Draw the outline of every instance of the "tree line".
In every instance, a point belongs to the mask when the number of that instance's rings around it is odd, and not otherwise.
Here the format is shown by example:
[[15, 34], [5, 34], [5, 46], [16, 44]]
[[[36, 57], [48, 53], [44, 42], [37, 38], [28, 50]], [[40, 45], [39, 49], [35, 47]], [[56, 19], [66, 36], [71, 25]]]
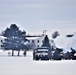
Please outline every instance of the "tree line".
[[[1, 40], [2, 44], [1, 47], [5, 50], [12, 50], [12, 56], [14, 56], [14, 51], [18, 51], [18, 57], [20, 55], [20, 51], [23, 50], [24, 52], [29, 49], [29, 45], [27, 45], [27, 41], [28, 43], [29, 41], [26, 37], [26, 31], [24, 30], [20, 30], [18, 26], [15, 24], [11, 24], [9, 28], [7, 27], [2, 33], [2, 34], [5, 38], [2, 42]], [[49, 47], [50, 51], [50, 52], [55, 51], [53, 55], [54, 56], [53, 59], [57, 59], [61, 58], [59, 57], [60, 53], [62, 53], [63, 50], [62, 49], [58, 49], [57, 46], [55, 50], [54, 47], [50, 45], [49, 39], [47, 35], [46, 35], [43, 42], [42, 47]], [[76, 59], [76, 57], [74, 57], [74, 55], [76, 52], [76, 51], [71, 48], [72, 52], [71, 50], [71, 53], [66, 52], [68, 53], [64, 55], [64, 58], [69, 59], [73, 58]], [[60, 35], [58, 31], [55, 31], [52, 35], [52, 37], [53, 39], [58, 38], [56, 37]], [[69, 38], [71, 35], [68, 35]]]

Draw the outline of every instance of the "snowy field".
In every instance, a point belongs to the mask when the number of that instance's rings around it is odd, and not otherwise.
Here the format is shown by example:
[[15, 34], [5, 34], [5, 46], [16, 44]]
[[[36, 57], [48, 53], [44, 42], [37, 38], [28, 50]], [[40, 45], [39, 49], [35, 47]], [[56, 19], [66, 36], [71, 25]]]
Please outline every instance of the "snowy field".
[[50, 61], [33, 61], [32, 56], [32, 51], [28, 51], [30, 52], [27, 52], [27, 56], [25, 57], [24, 58], [22, 54], [20, 57], [16, 56], [11, 57], [13, 56], [8, 56], [7, 52], [0, 52], [0, 75], [76, 75], [76, 61], [74, 60], [66, 60], [56, 61], [50, 60], [52, 61], [48, 60]]

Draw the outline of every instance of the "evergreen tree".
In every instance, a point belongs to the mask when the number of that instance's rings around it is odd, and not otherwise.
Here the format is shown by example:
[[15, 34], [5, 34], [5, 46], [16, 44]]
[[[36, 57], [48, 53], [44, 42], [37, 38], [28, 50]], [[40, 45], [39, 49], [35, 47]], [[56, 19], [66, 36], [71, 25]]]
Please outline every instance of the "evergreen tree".
[[64, 50], [57, 48], [56, 48], [54, 53], [53, 54], [52, 59], [56, 60], [60, 60], [64, 57], [60, 56], [60, 53]]
[[19, 26], [18, 28], [16, 24], [10, 24], [12, 25], [8, 28], [5, 28], [7, 29], [3, 32], [3, 36], [6, 37], [5, 41], [3, 43], [2, 47], [6, 50], [10, 50], [11, 48], [12, 52], [12, 57], [14, 54], [14, 50], [17, 50], [18, 51], [18, 55], [19, 57], [19, 53], [21, 49], [26, 49], [28, 47], [24, 44], [27, 40], [28, 41], [25, 37], [26, 33], [27, 32], [19, 30]]
[[49, 39], [47, 35], [46, 35], [44, 39], [42, 47], [50, 47]]

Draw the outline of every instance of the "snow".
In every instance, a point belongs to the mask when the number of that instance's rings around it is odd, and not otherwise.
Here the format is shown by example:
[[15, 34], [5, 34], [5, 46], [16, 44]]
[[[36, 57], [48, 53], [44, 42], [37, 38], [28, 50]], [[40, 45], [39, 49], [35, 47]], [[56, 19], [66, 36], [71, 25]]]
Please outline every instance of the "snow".
[[76, 35], [75, 33], [73, 37], [69, 37], [69, 38], [65, 36], [61, 36], [63, 35], [57, 37], [54, 41], [56, 46], [57, 47], [63, 49], [65, 53], [69, 51], [70, 53], [71, 50], [70, 49], [72, 48], [76, 50]]
[[[57, 61], [51, 60], [47, 61], [43, 60], [45, 61], [35, 61], [31, 58], [33, 58], [32, 53], [32, 51], [28, 51], [26, 57], [24, 57], [21, 53], [21, 56], [20, 57], [16, 56], [11, 57], [13, 56], [8, 56], [8, 51], [0, 51], [0, 75], [76, 75], [76, 61], [74, 60], [65, 60]], [[17, 53], [16, 51], [15, 53]]]
[[62, 48], [69, 48], [71, 43], [71, 39], [64, 36], [59, 36], [55, 39], [55, 43], [57, 47]]

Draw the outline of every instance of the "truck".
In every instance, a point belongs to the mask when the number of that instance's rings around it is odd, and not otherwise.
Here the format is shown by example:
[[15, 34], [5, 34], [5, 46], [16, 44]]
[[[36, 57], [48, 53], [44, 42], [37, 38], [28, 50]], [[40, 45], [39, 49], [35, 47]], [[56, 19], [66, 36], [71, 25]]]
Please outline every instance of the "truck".
[[41, 48], [36, 48], [38, 49], [34, 50], [33, 55], [33, 60], [49, 60], [50, 59], [50, 55], [49, 48], [45, 47], [39, 47]]

